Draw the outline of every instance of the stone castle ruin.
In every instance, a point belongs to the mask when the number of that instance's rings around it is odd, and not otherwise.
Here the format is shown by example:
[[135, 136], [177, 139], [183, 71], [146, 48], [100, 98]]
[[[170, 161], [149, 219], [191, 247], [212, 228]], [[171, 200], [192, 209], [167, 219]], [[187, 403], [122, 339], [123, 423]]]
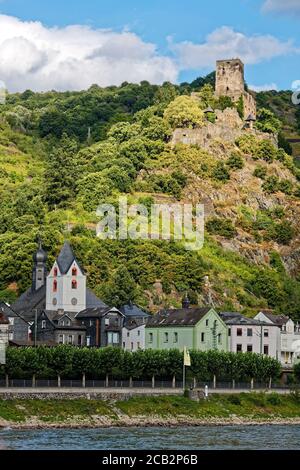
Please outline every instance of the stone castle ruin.
[[234, 103], [237, 103], [242, 97], [244, 106], [244, 115], [246, 119], [250, 115], [256, 118], [256, 103], [254, 97], [245, 90], [244, 65], [240, 59], [233, 59], [231, 60], [221, 60], [217, 61], [216, 74], [216, 84], [215, 93], [216, 97], [227, 96], [231, 98]]
[[174, 131], [172, 139], [172, 144], [176, 144], [180, 143], [192, 145], [197, 145], [208, 150], [212, 143], [216, 139], [232, 143], [239, 137], [246, 133], [254, 135], [260, 139], [270, 139], [274, 145], [277, 145], [277, 136], [260, 132], [252, 126], [256, 120], [256, 102], [254, 96], [245, 90], [244, 69], [244, 65], [239, 58], [231, 60], [221, 60], [217, 61], [215, 96], [218, 98], [225, 96], [229, 97], [236, 105], [242, 97], [243, 101], [244, 115], [244, 121], [240, 116], [236, 108], [227, 108], [223, 111], [219, 110], [208, 110], [215, 113], [216, 119], [214, 123], [207, 121], [203, 127], [190, 129], [191, 128], [178, 128]]

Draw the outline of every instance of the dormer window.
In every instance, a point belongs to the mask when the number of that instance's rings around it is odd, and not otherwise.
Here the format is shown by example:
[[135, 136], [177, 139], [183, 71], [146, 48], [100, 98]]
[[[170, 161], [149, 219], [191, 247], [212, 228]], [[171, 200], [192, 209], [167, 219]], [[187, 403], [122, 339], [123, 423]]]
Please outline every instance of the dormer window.
[[57, 282], [55, 279], [53, 282], [53, 292], [57, 292]]
[[72, 280], [72, 289], [77, 289], [77, 281], [76, 280]]
[[42, 320], [42, 329], [46, 329], [46, 320]]
[[72, 269], [72, 276], [77, 276], [77, 269], [78, 268], [74, 267]]
[[58, 270], [56, 266], [54, 269], [54, 277], [57, 277], [58, 273]]

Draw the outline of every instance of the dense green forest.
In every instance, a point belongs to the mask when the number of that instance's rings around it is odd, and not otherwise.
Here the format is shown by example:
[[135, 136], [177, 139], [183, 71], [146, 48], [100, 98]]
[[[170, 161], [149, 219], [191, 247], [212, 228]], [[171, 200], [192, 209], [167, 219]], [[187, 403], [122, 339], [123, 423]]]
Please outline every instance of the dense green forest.
[[[154, 312], [164, 305], [179, 305], [183, 294], [188, 290], [192, 303], [206, 303], [210, 297], [204, 279], [209, 276], [215, 306], [225, 309], [239, 309], [250, 315], [258, 308], [267, 307], [300, 318], [300, 278], [288, 274], [280, 254], [297, 239], [296, 214], [287, 213], [287, 208], [296, 206], [300, 196], [299, 172], [291, 156], [292, 150], [285, 138], [300, 131], [300, 112], [292, 104], [288, 92], [270, 92], [257, 94], [260, 110], [257, 128], [267, 132], [280, 132], [280, 150], [266, 141], [259, 142], [250, 138], [241, 138], [230, 149], [216, 145], [215, 154], [193, 146], [170, 146], [170, 137], [175, 127], [202, 125], [205, 118], [202, 110], [209, 105], [222, 110], [235, 105], [226, 98], [216, 100], [213, 96], [214, 73], [191, 83], [152, 85], [145, 81], [138, 85], [125, 83], [118, 87], [101, 88], [95, 84], [88, 91], [34, 93], [29, 90], [21, 94], [8, 94], [6, 104], [0, 107], [0, 298], [10, 302], [30, 285], [33, 253], [40, 236], [48, 253], [50, 266], [65, 238], [69, 239], [79, 260], [87, 272], [89, 286], [108, 303], [118, 304], [132, 300]], [[101, 241], [95, 235], [96, 209], [101, 201], [115, 204], [120, 194], [127, 194], [130, 202], [149, 205], [163, 196], [167, 201], [185, 201], [192, 192], [196, 181], [207, 181], [219, 194], [225, 194], [232, 180], [247, 167], [249, 160], [255, 165], [253, 180], [260, 185], [265, 197], [282, 194], [282, 203], [253, 212], [252, 208], [242, 203], [236, 208], [236, 218], [225, 217], [221, 212], [208, 219], [204, 248], [198, 252], [187, 251], [181, 243], [161, 241]], [[219, 239], [230, 241], [242, 230], [250, 234], [251, 239], [269, 251], [266, 262], [253, 262], [235, 250], [225, 249]], [[190, 97], [191, 92], [197, 92], [200, 104]], [[214, 112], [207, 118], [214, 123]], [[162, 289], [157, 289], [158, 279]]]

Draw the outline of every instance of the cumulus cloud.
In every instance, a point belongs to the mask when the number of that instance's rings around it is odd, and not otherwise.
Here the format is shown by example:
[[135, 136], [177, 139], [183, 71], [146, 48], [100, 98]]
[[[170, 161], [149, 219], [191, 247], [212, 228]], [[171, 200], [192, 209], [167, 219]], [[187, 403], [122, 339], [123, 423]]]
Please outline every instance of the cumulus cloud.
[[282, 13], [299, 14], [300, 16], [300, 1], [298, 0], [266, 0], [263, 5], [263, 11], [268, 12], [277, 12]]
[[137, 82], [148, 80], [153, 83], [161, 83], [165, 81], [177, 81], [178, 69], [173, 59], [158, 54], [155, 45], [145, 42], [134, 33], [125, 31], [119, 33], [111, 30], [93, 29], [87, 26], [75, 25], [62, 28], [48, 28], [39, 22], [26, 22], [10, 16], [0, 15], [0, 78], [5, 81], [10, 91], [22, 91], [29, 88], [38, 91], [51, 89], [64, 90], [68, 89], [73, 90], [88, 88], [91, 84], [96, 83], [102, 86], [117, 85], [124, 81]]
[[249, 37], [226, 26], [217, 29], [208, 35], [205, 42], [198, 44], [190, 42], [185, 42], [174, 44], [170, 41], [170, 46], [177, 55], [178, 55], [181, 67], [187, 69], [191, 68], [193, 69], [210, 67], [214, 65], [216, 60], [222, 58], [232, 58], [239, 57], [247, 64], [254, 64], [293, 52], [298, 52], [291, 41], [282, 42], [273, 36], [269, 35], [255, 35]]
[[249, 85], [249, 89], [254, 91], [257, 92], [268, 91], [273, 90], [278, 91], [278, 87], [277, 84], [273, 83], [269, 84], [259, 85]]
[[5, 82], [9, 91], [22, 91], [29, 89], [36, 91], [52, 90], [76, 90], [85, 89], [96, 82], [99, 86], [118, 85], [125, 81], [137, 83], [144, 80], [159, 84], [165, 81], [176, 82], [180, 71], [194, 69], [201, 73], [201, 69], [214, 68], [216, 59], [239, 57], [247, 64], [252, 64], [297, 51], [291, 41], [283, 42], [270, 35], [247, 36], [228, 27], [221, 27], [212, 32], [203, 43], [196, 44], [191, 42], [174, 43], [169, 39], [169, 56], [159, 53], [155, 44], [143, 41], [137, 34], [126, 30], [118, 32], [108, 29], [96, 29], [82, 25], [74, 25], [63, 27], [48, 27], [37, 21], [23, 21], [12, 16], [0, 15], [0, 79]]

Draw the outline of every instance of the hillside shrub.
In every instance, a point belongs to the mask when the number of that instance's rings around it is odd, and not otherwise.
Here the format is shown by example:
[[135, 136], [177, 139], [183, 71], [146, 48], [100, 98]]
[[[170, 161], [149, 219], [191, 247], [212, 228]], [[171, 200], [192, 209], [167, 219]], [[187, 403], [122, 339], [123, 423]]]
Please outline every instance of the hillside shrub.
[[255, 169], [253, 173], [253, 176], [259, 178], [263, 180], [265, 180], [265, 179], [267, 175], [267, 170], [266, 168], [261, 166], [262, 165], [258, 165]]
[[219, 235], [229, 239], [233, 238], [236, 234], [236, 230], [230, 219], [226, 219], [220, 218], [215, 217], [206, 222], [206, 228], [208, 232], [215, 235]]
[[233, 170], [235, 170], [242, 169], [244, 166], [245, 165], [244, 160], [240, 154], [236, 153], [232, 153], [230, 157], [228, 158], [226, 163], [229, 168]]
[[218, 181], [225, 182], [229, 180], [230, 178], [230, 173], [228, 170], [228, 169], [224, 163], [219, 161], [220, 162], [217, 162], [212, 172], [212, 178]]

